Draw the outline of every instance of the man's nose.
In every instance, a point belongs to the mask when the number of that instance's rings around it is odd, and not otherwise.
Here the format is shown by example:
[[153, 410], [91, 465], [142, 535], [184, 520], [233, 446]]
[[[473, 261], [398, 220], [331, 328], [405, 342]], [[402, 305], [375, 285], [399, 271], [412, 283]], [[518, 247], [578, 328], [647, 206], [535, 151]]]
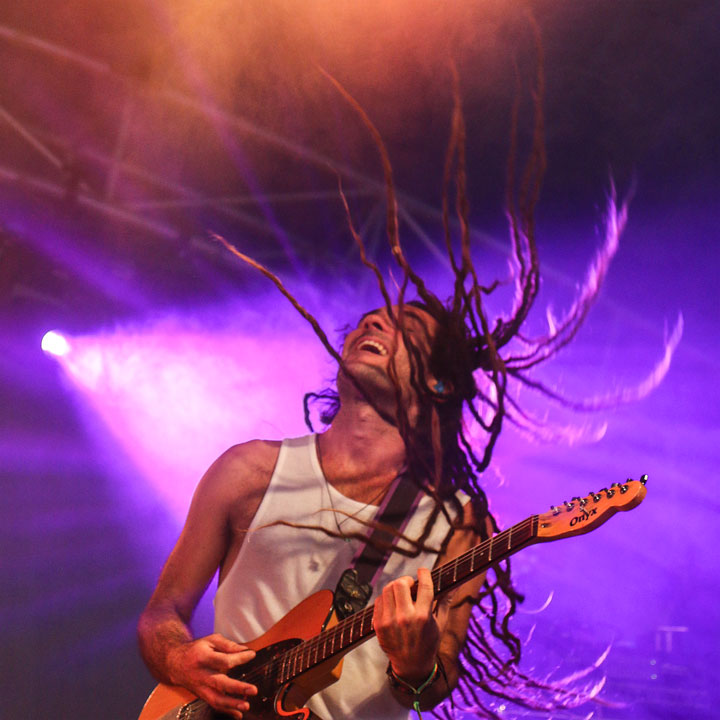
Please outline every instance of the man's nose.
[[365, 317], [363, 324], [363, 329], [374, 329], [386, 332], [390, 329], [388, 321], [382, 316], [374, 313]]

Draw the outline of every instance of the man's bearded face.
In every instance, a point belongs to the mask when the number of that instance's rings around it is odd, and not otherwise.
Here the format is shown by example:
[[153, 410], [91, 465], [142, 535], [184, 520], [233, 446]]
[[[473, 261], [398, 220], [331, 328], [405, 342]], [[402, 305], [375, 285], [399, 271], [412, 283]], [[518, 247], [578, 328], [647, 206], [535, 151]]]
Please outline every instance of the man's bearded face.
[[[407, 408], [417, 403], [416, 393], [411, 386], [411, 363], [416, 366], [418, 353], [426, 382], [432, 387], [435, 381], [428, 371], [428, 362], [434, 337], [438, 326], [437, 321], [425, 311], [410, 305], [404, 305], [402, 315], [396, 305], [392, 310], [397, 322], [401, 324], [408, 342], [416, 352], [409, 352], [402, 333], [385, 308], [374, 310], [363, 315], [356, 328], [347, 335], [343, 348], [342, 357], [347, 368], [371, 398], [379, 400], [389, 394], [394, 401], [396, 391], [390, 375], [390, 366], [393, 362], [397, 381]], [[420, 377], [420, 368], [415, 367], [416, 382]]]

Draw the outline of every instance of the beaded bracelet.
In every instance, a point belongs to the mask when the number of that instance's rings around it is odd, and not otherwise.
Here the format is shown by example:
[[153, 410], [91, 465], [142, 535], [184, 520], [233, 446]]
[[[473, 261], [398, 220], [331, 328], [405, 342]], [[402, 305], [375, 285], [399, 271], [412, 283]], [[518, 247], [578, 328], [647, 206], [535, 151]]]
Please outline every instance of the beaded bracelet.
[[411, 685], [401, 678], [397, 676], [393, 670], [391, 662], [388, 664], [387, 673], [391, 686], [406, 694], [412, 694], [415, 698], [412, 705], [418, 716], [418, 720], [422, 720], [420, 708], [420, 696], [422, 692], [432, 685], [437, 678], [438, 674], [438, 662], [436, 662], [429, 676], [421, 685], [416, 688]]

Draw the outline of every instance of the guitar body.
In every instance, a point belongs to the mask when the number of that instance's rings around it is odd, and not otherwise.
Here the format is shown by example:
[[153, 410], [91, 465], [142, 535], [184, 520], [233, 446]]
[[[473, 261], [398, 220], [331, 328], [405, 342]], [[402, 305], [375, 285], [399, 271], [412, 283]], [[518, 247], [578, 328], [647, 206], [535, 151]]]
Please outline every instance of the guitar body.
[[[255, 678], [248, 680], [258, 687], [258, 695], [247, 699], [252, 708], [243, 716], [249, 720], [321, 720], [304, 705], [308, 698], [339, 679], [342, 667], [342, 659], [336, 657], [298, 677], [290, 684], [280, 685], [276, 675], [264, 673], [259, 681]], [[251, 662], [237, 667], [229, 673], [233, 678], [242, 679], [256, 671], [274, 657], [282, 654], [301, 642], [317, 636], [325, 626], [330, 627], [336, 622], [335, 618], [325, 625], [332, 607], [333, 593], [327, 589], [309, 596], [282, 618], [262, 636], [245, 644], [258, 653]], [[154, 689], [143, 708], [138, 720], [169, 720], [179, 718], [186, 720], [208, 720], [224, 717], [221, 713], [215, 711], [184, 688], [161, 684]]]

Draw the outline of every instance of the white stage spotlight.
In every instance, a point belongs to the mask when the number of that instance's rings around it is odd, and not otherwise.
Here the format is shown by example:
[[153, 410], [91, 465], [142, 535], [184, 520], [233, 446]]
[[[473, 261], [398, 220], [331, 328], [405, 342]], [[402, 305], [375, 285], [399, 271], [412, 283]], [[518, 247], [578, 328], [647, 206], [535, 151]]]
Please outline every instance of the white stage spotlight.
[[41, 343], [42, 350], [49, 354], [57, 357], [61, 357], [67, 354], [71, 349], [68, 340], [60, 333], [56, 331], [48, 331], [43, 337]]

